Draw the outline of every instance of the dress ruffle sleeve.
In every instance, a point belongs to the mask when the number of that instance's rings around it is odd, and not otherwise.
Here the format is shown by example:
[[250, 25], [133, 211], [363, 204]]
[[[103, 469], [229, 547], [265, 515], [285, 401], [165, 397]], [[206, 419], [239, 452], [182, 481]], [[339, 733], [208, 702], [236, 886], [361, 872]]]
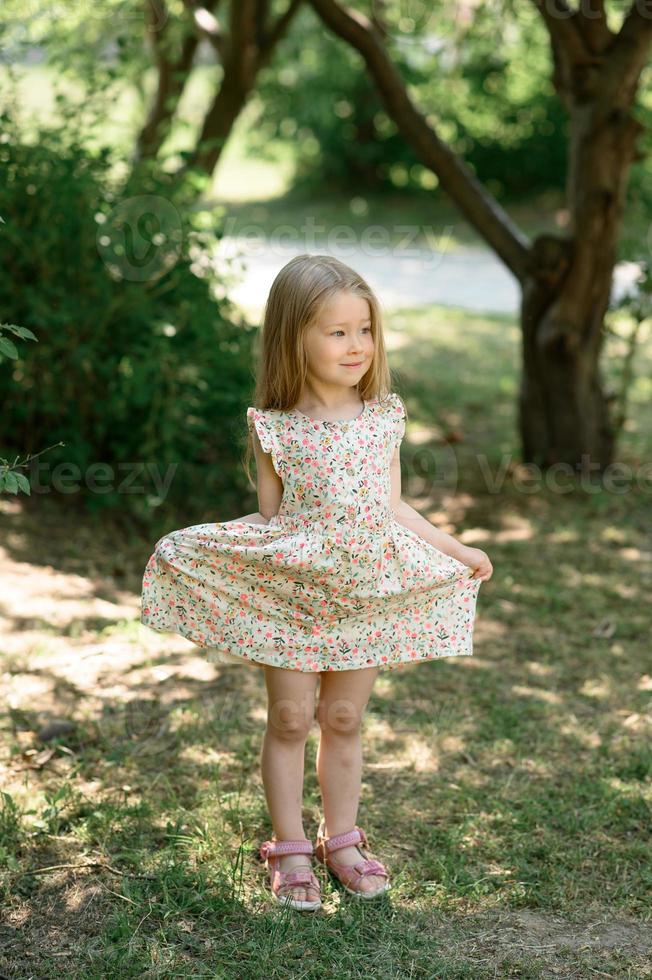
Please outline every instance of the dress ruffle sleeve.
[[274, 447], [274, 436], [273, 427], [267, 415], [262, 411], [252, 406], [247, 408], [247, 419], [249, 430], [255, 429], [264, 453], [271, 453]]
[[282, 448], [280, 444], [277, 428], [278, 423], [272, 418], [269, 412], [251, 406], [247, 407], [247, 423], [250, 430], [255, 429], [263, 451], [271, 454], [274, 467], [278, 475], [283, 477], [284, 469]]

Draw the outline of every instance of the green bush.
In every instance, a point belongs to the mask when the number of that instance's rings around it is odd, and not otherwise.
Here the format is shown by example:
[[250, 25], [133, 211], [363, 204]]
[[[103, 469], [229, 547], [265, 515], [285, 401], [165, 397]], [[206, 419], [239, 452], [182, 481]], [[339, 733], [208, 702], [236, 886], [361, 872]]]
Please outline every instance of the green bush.
[[[171, 509], [190, 519], [227, 519], [240, 504], [246, 481], [240, 462], [246, 427], [243, 420], [252, 385], [251, 347], [255, 331], [239, 319], [224, 293], [229, 270], [214, 271], [209, 249], [220, 241], [218, 224], [222, 213], [191, 210], [192, 189], [145, 170], [131, 183], [126, 198], [112, 177], [109, 150], [90, 153], [71, 133], [70, 122], [39, 132], [36, 141], [23, 142], [12, 115], [4, 113], [0, 156], [0, 305], [3, 319], [34, 331], [39, 343], [21, 346], [18, 358], [0, 363], [0, 446], [3, 456], [34, 451], [63, 442], [36, 461], [41, 469], [30, 471], [33, 495], [47, 488], [94, 511], [117, 508], [146, 519], [155, 507], [170, 520]], [[177, 464], [167, 490], [155, 486], [171, 464]], [[95, 486], [88, 487], [93, 464], [106, 464]], [[60, 480], [71, 472], [66, 482], [80, 487], [66, 492]], [[61, 471], [64, 462], [78, 468]]]

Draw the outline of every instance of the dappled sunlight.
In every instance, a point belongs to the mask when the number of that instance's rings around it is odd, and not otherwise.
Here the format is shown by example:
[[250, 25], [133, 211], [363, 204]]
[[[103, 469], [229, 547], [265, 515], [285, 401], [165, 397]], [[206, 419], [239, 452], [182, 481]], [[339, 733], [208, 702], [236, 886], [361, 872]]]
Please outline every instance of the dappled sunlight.
[[234, 750], [219, 750], [209, 744], [202, 744], [190, 743], [181, 747], [178, 753], [178, 760], [188, 763], [193, 763], [202, 768], [223, 763], [233, 763], [236, 758], [236, 754]]
[[440, 761], [439, 754], [434, 750], [432, 745], [415, 734], [406, 740], [405, 747], [399, 758], [405, 766], [412, 769], [417, 772], [437, 772], [440, 768]]
[[207, 683], [214, 680], [216, 672], [214, 666], [203, 657], [198, 656], [194, 653], [195, 649], [194, 645], [181, 663], [168, 663], [153, 665], [147, 663], [131, 672], [131, 681], [138, 684], [159, 683], [174, 679], [174, 697], [192, 696], [198, 682]]
[[364, 737], [373, 744], [382, 739], [386, 742], [392, 741], [396, 736], [395, 729], [392, 724], [374, 715], [367, 714], [364, 718]]
[[627, 535], [624, 529], [608, 524], [598, 529], [598, 538], [604, 542], [613, 543], [613, 542], [620, 543], [627, 541]]
[[546, 537], [547, 543], [565, 545], [572, 544], [576, 544], [580, 539], [580, 535], [578, 529], [570, 527], [563, 527], [549, 531]]
[[[471, 669], [482, 666], [481, 650], [476, 648], [476, 641], [478, 646], [481, 644], [484, 646], [492, 640], [503, 638], [509, 634], [510, 630], [509, 624], [496, 619], [489, 619], [485, 616], [484, 620], [478, 621], [474, 627], [474, 657], [464, 658], [464, 669]], [[488, 647], [487, 653], [494, 653], [495, 651]]]
[[556, 669], [552, 665], [543, 663], [539, 661], [530, 661], [522, 665], [534, 675], [544, 677], [553, 675], [556, 673]]
[[532, 776], [536, 776], [543, 779], [549, 779], [554, 777], [555, 771], [555, 766], [551, 761], [547, 762], [540, 759], [535, 759], [527, 757], [515, 760], [515, 769], [526, 773]]
[[627, 584], [622, 582], [615, 582], [612, 587], [615, 594], [616, 594], [622, 598], [629, 599], [635, 599], [640, 593], [640, 588], [636, 586]]
[[632, 713], [620, 712], [626, 716], [622, 718], [622, 727], [634, 732], [642, 732], [647, 730], [649, 732], [652, 728], [652, 715], [635, 712]]
[[425, 425], [421, 423], [416, 423], [411, 425], [408, 419], [407, 430], [407, 439], [410, 445], [416, 447], [426, 446], [433, 442], [443, 439], [443, 429], [435, 424]]
[[637, 547], [630, 546], [617, 549], [616, 554], [622, 559], [629, 562], [645, 562], [650, 564], [652, 557], [649, 551], [643, 551]]
[[579, 688], [579, 693], [589, 697], [593, 697], [602, 700], [612, 696], [614, 692], [614, 686], [612, 681], [606, 677], [598, 679], [587, 679]]
[[532, 698], [551, 704], [563, 704], [564, 698], [556, 692], [540, 688], [535, 688], [524, 685], [513, 685], [509, 688], [511, 693], [525, 697]]
[[493, 534], [487, 529], [479, 527], [467, 527], [456, 535], [459, 540], [466, 545], [478, 547], [484, 545], [486, 550], [493, 539]]
[[563, 735], [571, 737], [579, 742], [583, 746], [588, 749], [593, 749], [597, 748], [603, 744], [603, 738], [597, 731], [593, 731], [588, 728], [585, 719], [579, 719], [575, 714], [567, 713], [564, 720], [558, 725], [558, 732]]
[[522, 526], [497, 531], [490, 535], [488, 535], [488, 539], [497, 543], [503, 543], [519, 541], [530, 541], [535, 535], [534, 527]]

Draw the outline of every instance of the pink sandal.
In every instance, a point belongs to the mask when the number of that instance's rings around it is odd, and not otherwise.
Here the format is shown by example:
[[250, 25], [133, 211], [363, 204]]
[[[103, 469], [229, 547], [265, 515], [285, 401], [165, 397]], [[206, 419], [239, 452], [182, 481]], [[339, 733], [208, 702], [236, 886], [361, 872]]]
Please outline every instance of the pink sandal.
[[330, 837], [324, 837], [324, 821], [322, 820], [319, 826], [315, 851], [316, 858], [330, 870], [342, 884], [347, 892], [360, 898], [367, 899], [375, 898], [388, 890], [390, 886], [388, 880], [375, 891], [366, 891], [359, 888], [360, 883], [365, 876], [377, 875], [390, 879], [387, 870], [378, 860], [369, 858], [365, 853], [364, 859], [353, 865], [347, 865], [334, 859], [332, 853], [347, 846], [360, 844], [369, 845], [364, 830], [357, 826], [351, 831]]
[[284, 873], [278, 866], [278, 859], [279, 855], [298, 854], [313, 854], [313, 844], [309, 839], [303, 840], [269, 840], [263, 843], [259, 852], [262, 859], [267, 861], [267, 866], [270, 876], [272, 894], [277, 901], [294, 909], [305, 911], [321, 908], [321, 897], [313, 901], [295, 899], [290, 895], [280, 894], [284, 889], [301, 886], [307, 889], [310, 885], [320, 892], [320, 884], [312, 869], [308, 866], [297, 868]]

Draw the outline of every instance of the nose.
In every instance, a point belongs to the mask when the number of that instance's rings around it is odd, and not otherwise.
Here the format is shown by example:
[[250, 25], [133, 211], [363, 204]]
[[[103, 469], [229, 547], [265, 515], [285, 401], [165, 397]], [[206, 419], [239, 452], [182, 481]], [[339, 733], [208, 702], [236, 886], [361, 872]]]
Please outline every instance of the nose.
[[358, 338], [358, 342], [356, 344], [354, 340], [354, 342], [350, 349], [350, 354], [361, 353], [365, 349], [365, 345], [363, 340]]

